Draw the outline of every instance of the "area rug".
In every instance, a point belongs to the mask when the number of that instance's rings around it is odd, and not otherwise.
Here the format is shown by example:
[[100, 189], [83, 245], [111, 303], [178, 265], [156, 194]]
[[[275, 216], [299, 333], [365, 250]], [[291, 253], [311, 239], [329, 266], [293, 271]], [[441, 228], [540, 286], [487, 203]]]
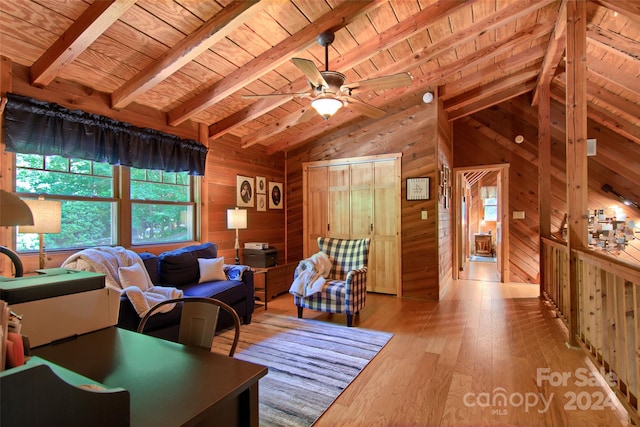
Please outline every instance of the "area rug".
[[[390, 340], [393, 334], [308, 319], [264, 313], [255, 316], [250, 325], [242, 325], [240, 339], [234, 358], [267, 366], [270, 372], [259, 381], [259, 398], [260, 426], [311, 426], [341, 393]], [[224, 351], [230, 347], [231, 332], [226, 332], [214, 339], [213, 351]]]
[[470, 261], [479, 262], [483, 262], [496, 263], [496, 261], [497, 261], [495, 257], [489, 257], [472, 255], [469, 259]]

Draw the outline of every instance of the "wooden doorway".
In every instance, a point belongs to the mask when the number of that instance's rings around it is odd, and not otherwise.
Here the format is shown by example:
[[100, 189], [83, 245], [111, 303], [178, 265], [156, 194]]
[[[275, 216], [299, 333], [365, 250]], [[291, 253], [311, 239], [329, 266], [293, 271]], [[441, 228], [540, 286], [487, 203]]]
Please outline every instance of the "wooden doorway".
[[485, 280], [503, 282], [508, 281], [509, 251], [509, 196], [509, 164], [499, 164], [454, 169], [454, 188], [453, 199], [455, 212], [453, 274], [455, 279]]

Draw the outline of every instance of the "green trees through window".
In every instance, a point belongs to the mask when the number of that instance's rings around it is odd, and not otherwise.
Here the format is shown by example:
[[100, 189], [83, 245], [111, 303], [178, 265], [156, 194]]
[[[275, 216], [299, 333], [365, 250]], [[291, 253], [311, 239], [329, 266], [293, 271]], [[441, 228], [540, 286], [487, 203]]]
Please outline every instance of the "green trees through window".
[[[133, 169], [89, 161], [51, 156], [16, 154], [16, 191], [23, 198], [43, 196], [47, 199], [62, 201], [61, 233], [57, 234], [45, 234], [45, 245], [48, 250], [81, 248], [101, 245], [132, 244], [147, 244], [193, 240], [194, 206], [191, 179], [186, 172], [168, 172]], [[37, 251], [39, 247], [38, 234], [17, 233], [17, 251]], [[126, 229], [130, 230], [131, 242], [122, 242], [130, 234], [122, 232]], [[121, 191], [122, 183], [130, 183], [127, 191]], [[123, 212], [132, 212], [128, 216]]]

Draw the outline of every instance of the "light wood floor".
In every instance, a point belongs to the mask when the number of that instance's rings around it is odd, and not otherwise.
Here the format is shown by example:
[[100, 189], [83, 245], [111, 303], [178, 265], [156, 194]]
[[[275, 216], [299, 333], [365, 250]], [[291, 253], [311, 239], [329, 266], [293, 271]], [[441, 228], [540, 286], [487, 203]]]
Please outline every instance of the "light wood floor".
[[[392, 339], [313, 426], [457, 426], [502, 425], [525, 426], [626, 426], [627, 415], [608, 388], [599, 381], [592, 364], [580, 350], [566, 347], [567, 331], [561, 321], [553, 316], [553, 312], [538, 296], [538, 285], [507, 284], [459, 279], [440, 303], [396, 298], [392, 296], [369, 294], [365, 308], [354, 326], [395, 333]], [[296, 316], [291, 295], [282, 295], [269, 302], [268, 311]], [[345, 315], [333, 315], [305, 310], [304, 317], [321, 319], [336, 323], [345, 323]], [[545, 380], [538, 370], [546, 367], [552, 379], [569, 374], [565, 385]], [[493, 398], [506, 396], [506, 406]], [[549, 403], [546, 409], [541, 396]]]

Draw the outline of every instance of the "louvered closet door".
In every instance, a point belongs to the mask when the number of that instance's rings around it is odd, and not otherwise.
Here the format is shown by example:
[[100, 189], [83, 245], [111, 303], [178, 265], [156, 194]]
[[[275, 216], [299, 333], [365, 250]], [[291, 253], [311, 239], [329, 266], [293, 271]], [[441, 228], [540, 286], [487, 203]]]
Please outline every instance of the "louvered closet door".
[[305, 258], [317, 252], [317, 236], [325, 236], [348, 239], [371, 238], [367, 285], [368, 291], [399, 295], [401, 290], [400, 275], [401, 267], [400, 252], [400, 220], [399, 215], [401, 203], [400, 157], [382, 159], [370, 159], [358, 158], [351, 162], [347, 158], [340, 161], [345, 163], [331, 165], [310, 163], [304, 167], [303, 173], [306, 177], [304, 212], [305, 222], [304, 239], [306, 243]]
[[350, 180], [349, 165], [340, 165], [338, 166], [328, 166], [328, 180], [329, 184], [328, 193], [328, 230], [326, 235], [330, 237], [350, 239]]
[[306, 198], [303, 207], [305, 213], [306, 225], [304, 254], [305, 258], [317, 252], [318, 252], [317, 238], [327, 236], [328, 216], [328, 167], [320, 167], [318, 168], [309, 168], [307, 171], [307, 185]]
[[374, 202], [373, 213], [372, 243], [369, 264], [373, 274], [371, 284], [367, 279], [369, 291], [396, 295], [399, 291], [400, 285], [400, 274], [401, 268], [399, 250], [399, 212], [401, 203], [399, 189], [400, 176], [399, 165], [394, 161], [382, 161], [373, 163], [373, 198]]

